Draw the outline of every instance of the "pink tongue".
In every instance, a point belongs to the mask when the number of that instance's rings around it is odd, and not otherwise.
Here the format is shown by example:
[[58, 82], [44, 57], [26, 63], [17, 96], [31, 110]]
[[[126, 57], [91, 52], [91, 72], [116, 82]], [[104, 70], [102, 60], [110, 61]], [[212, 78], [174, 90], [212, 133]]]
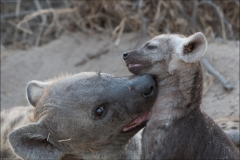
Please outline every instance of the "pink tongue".
[[129, 67], [136, 67], [141, 66], [141, 64], [129, 64]]
[[124, 128], [123, 131], [127, 131], [131, 129], [136, 127], [137, 126], [141, 125], [142, 123], [148, 120], [149, 112], [146, 113], [138, 117]]

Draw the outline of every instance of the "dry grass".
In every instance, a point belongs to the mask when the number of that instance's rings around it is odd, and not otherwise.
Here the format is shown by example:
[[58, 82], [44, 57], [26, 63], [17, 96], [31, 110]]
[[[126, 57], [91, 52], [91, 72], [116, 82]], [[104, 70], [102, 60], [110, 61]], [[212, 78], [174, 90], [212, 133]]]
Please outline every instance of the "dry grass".
[[[200, 0], [193, 1], [179, 0], [140, 0], [136, 1], [130, 0], [113, 1], [107, 0], [87, 0], [83, 1], [65, 0], [56, 2], [47, 0], [43, 1], [33, 0], [35, 1], [21, 1], [15, 4], [5, 2], [1, 2], [1, 25], [1, 32], [2, 36], [1, 43], [5, 46], [23, 47], [26, 48], [44, 44], [58, 37], [65, 31], [80, 31], [88, 33], [101, 32], [111, 34], [115, 41], [115, 45], [120, 44], [122, 32], [138, 32], [151, 37], [163, 33], [179, 33], [188, 35], [198, 31], [202, 32], [210, 39], [218, 37], [222, 38], [223, 40], [230, 39], [234, 40], [239, 39], [239, 0], [214, 0], [210, 1]], [[31, 12], [33, 13], [24, 14], [26, 6], [36, 6], [37, 10]], [[15, 11], [15, 15], [10, 18], [9, 13]]]

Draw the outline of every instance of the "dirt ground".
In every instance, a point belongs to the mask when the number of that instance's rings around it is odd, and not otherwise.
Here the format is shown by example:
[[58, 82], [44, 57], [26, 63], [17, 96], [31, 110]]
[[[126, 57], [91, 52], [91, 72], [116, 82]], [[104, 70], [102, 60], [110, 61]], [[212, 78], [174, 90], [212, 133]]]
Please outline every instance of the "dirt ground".
[[[123, 52], [127, 50], [132, 49], [136, 46], [136, 39], [139, 39], [138, 35], [134, 34], [124, 34], [119, 45], [115, 46], [110, 36], [102, 34], [86, 35], [79, 33], [63, 35], [60, 39], [56, 40], [45, 46], [24, 51], [1, 50], [1, 109], [16, 106], [23, 106], [28, 105], [25, 96], [27, 83], [32, 80], [44, 80], [67, 73], [76, 73], [86, 71], [99, 71], [109, 73], [118, 76], [130, 75], [124, 62], [122, 59]], [[203, 99], [202, 108], [213, 118], [218, 118], [232, 116], [239, 116], [239, 48], [231, 41], [224, 42], [214, 41], [209, 44], [206, 56], [213, 66], [229, 80], [234, 83], [234, 90], [230, 92], [225, 91], [220, 83], [216, 78], [212, 82], [211, 79], [213, 77], [205, 73], [205, 77], [208, 77], [209, 81], [207, 84], [208, 89]]]

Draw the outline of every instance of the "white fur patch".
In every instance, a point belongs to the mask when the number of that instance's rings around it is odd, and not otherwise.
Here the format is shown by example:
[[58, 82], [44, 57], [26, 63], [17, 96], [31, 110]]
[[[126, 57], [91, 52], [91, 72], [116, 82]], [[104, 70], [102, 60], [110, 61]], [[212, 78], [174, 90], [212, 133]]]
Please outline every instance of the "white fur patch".
[[153, 40], [149, 42], [149, 46], [158, 46], [159, 45], [159, 41], [157, 40]]
[[179, 54], [181, 54], [183, 51], [183, 46], [184, 38], [182, 38], [176, 35], [174, 35], [170, 38], [172, 38], [172, 41], [171, 42], [174, 47], [175, 45], [175, 52]]

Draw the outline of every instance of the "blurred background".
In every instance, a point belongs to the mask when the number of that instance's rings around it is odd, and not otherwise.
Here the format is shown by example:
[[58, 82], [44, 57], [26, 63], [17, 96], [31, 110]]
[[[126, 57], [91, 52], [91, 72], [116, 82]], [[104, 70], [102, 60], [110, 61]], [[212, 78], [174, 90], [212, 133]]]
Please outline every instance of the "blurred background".
[[[214, 118], [239, 116], [239, 8], [240, 0], [111, 0], [1, 0], [1, 108], [8, 108], [13, 106], [28, 105], [25, 99], [25, 88], [28, 82], [32, 80], [45, 80], [64, 73], [76, 73], [84, 71], [100, 71], [110, 73], [116, 76], [121, 76], [130, 75], [122, 59], [123, 52], [130, 49], [134, 49], [140, 46], [147, 40], [157, 35], [165, 33], [176, 33], [188, 36], [196, 32], [203, 32], [207, 38], [209, 45], [204, 63], [204, 90], [203, 109]], [[221, 76], [215, 76], [221, 74]]]
[[140, 34], [145, 34], [152, 37], [162, 33], [177, 33], [189, 35], [197, 31], [203, 32], [209, 39], [218, 38], [235, 40], [239, 39], [239, 0], [118, 0], [44, 0], [1, 0], [1, 43], [3, 47], [8, 47], [21, 48], [25, 49], [34, 46], [40, 46], [60, 37], [64, 32], [82, 32], [90, 34], [95, 33], [102, 33], [111, 35], [118, 42], [123, 33], [136, 32]]

